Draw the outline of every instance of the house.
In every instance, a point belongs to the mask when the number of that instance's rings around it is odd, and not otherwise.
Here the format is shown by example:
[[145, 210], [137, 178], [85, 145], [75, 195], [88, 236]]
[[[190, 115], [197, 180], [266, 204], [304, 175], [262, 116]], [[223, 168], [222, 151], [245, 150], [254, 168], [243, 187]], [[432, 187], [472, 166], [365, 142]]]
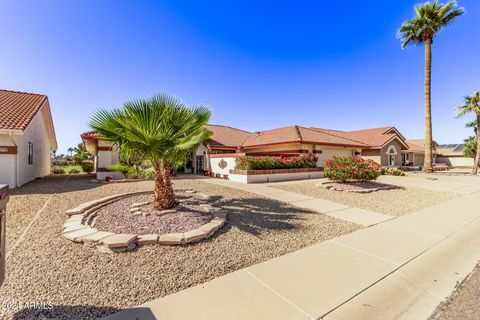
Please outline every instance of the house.
[[437, 161], [446, 164], [451, 167], [466, 168], [466, 167], [471, 168], [474, 164], [474, 158], [469, 158], [464, 156], [463, 151], [465, 144], [443, 144], [437, 146]]
[[4, 90], [0, 90], [0, 183], [8, 184], [10, 188], [15, 188], [35, 179], [46, 176], [50, 174], [50, 152], [57, 149], [57, 143], [48, 98], [46, 95], [21, 92]]
[[[220, 175], [227, 175], [230, 169], [234, 169], [236, 158], [244, 156], [256, 156], [297, 155], [303, 153], [313, 153], [317, 158], [317, 166], [323, 167], [326, 160], [336, 156], [351, 156], [356, 155], [371, 159], [385, 167], [414, 166], [423, 166], [424, 151], [422, 147], [413, 143], [409, 143], [394, 126], [352, 131], [344, 131], [316, 128], [309, 128], [296, 125], [257, 132], [251, 132], [223, 125], [207, 125], [206, 128], [213, 133], [210, 139], [201, 144], [193, 153], [191, 161], [187, 162], [181, 172], [201, 173], [205, 171], [210, 171]], [[119, 161], [118, 152], [108, 142], [101, 140], [95, 132], [87, 132], [81, 135], [88, 150], [94, 154], [97, 171], [97, 178], [102, 179], [108, 174], [115, 178], [120, 173], [108, 172], [108, 166]]]

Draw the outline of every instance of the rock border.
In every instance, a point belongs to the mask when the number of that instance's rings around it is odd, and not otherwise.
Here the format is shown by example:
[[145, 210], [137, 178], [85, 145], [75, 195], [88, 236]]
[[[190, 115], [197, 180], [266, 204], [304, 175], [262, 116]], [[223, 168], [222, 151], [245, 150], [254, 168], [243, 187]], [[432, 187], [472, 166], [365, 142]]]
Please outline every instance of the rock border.
[[375, 188], [368, 189], [362, 190], [352, 190], [335, 187], [328, 184], [336, 183], [340, 183], [338, 182], [326, 181], [327, 182], [322, 182], [314, 185], [328, 190], [356, 193], [370, 193], [375, 192], [381, 190], [389, 190], [396, 189], [397, 187], [393, 185]]
[[[66, 213], [69, 217], [63, 224], [63, 236], [67, 239], [74, 242], [86, 244], [98, 247], [99, 251], [108, 253], [123, 252], [134, 249], [136, 246], [151, 245], [180, 245], [194, 243], [206, 239], [210, 237], [226, 223], [226, 212], [220, 212], [209, 204], [200, 204], [204, 207], [207, 208], [214, 217], [211, 221], [195, 229], [182, 233], [156, 234], [143, 235], [131, 234], [118, 234], [95, 229], [96, 212], [102, 207], [124, 198], [136, 195], [145, 194], [151, 194], [154, 192], [148, 191], [141, 191], [139, 192], [132, 192], [114, 195], [83, 203], [76, 207], [67, 210]], [[190, 190], [186, 192], [198, 194], [202, 197], [201, 201], [208, 201], [212, 197]]]

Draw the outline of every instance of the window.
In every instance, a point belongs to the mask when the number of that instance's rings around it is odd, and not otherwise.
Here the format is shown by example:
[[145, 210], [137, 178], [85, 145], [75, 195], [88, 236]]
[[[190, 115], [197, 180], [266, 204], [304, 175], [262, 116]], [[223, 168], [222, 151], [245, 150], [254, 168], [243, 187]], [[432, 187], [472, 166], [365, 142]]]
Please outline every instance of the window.
[[28, 143], [28, 164], [33, 164], [33, 143], [29, 142]]
[[395, 166], [395, 158], [397, 154], [397, 152], [395, 146], [391, 145], [388, 149], [387, 153], [388, 161], [388, 166]]

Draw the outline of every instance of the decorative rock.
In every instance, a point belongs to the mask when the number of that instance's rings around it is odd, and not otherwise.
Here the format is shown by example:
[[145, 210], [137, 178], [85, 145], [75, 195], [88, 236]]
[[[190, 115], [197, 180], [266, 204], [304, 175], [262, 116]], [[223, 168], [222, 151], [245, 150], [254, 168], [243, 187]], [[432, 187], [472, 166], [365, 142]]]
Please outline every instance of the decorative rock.
[[125, 252], [131, 250], [132, 250], [136, 247], [136, 243], [134, 242], [133, 242], [126, 247], [110, 248], [108, 246], [102, 245], [97, 248], [99, 252], [106, 253], [118, 253]]
[[142, 215], [144, 217], [149, 216], [152, 214], [149, 212], [143, 212]]
[[133, 214], [135, 216], [139, 216], [143, 214], [141, 211], [138, 211]]
[[198, 228], [199, 229], [207, 234], [206, 235], [207, 238], [214, 234], [221, 226], [220, 224], [210, 222]]
[[139, 207], [150, 204], [152, 202], [143, 202], [141, 203], [134, 203], [132, 204], [132, 208]]
[[114, 234], [110, 232], [98, 231], [95, 233], [84, 236], [78, 238], [79, 241], [86, 242], [97, 242], [102, 239], [112, 235]]
[[158, 215], [162, 215], [170, 213], [176, 213], [177, 211], [173, 209], [168, 209], [166, 210], [162, 210], [155, 213]]
[[158, 243], [158, 238], [159, 238], [158, 234], [151, 234], [147, 235], [139, 235], [137, 240], [137, 244], [140, 245], [153, 245]]
[[164, 234], [159, 236], [159, 244], [162, 245], [174, 245], [183, 244], [184, 242], [184, 234], [182, 233], [171, 233], [167, 234]]
[[193, 190], [187, 190], [184, 192], [192, 194], [194, 193], [197, 193], [197, 191]]
[[224, 212], [214, 211], [216, 212], [212, 212], [212, 213], [215, 218], [219, 218], [225, 220], [227, 215], [227, 214], [228, 213]]
[[77, 226], [82, 225], [82, 220], [76, 219], [78, 220], [68, 220], [63, 224], [63, 228], [65, 229], [69, 227]]
[[65, 232], [64, 234], [65, 238], [75, 242], [80, 242], [77, 240], [81, 237], [92, 234], [97, 232], [97, 230], [93, 228], [87, 227], [81, 229], [69, 232]]
[[129, 211], [132, 213], [134, 213], [138, 211], [141, 211], [141, 209], [137, 207], [135, 208], [131, 208]]
[[100, 242], [109, 248], [122, 248], [122, 247], [126, 248], [133, 242], [137, 239], [137, 235], [129, 234], [114, 234], [112, 235], [102, 239]]
[[207, 232], [204, 231], [200, 229], [195, 229], [184, 233], [185, 241], [186, 243], [190, 243], [198, 241], [203, 239], [207, 237]]
[[80, 225], [71, 226], [64, 229], [63, 232], [66, 233], [75, 231], [80, 230], [88, 227], [82, 224], [78, 224]]

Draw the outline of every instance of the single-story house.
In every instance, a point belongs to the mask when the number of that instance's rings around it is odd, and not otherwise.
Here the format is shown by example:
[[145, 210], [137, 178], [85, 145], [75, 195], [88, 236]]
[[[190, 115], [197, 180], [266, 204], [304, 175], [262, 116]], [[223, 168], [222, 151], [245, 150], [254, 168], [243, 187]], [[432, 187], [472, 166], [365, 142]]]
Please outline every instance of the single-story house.
[[[422, 166], [424, 150], [421, 146], [408, 142], [394, 126], [352, 131], [344, 131], [316, 128], [309, 128], [297, 125], [256, 132], [251, 132], [223, 125], [207, 125], [206, 128], [213, 133], [210, 139], [201, 144], [193, 153], [191, 161], [187, 162], [181, 172], [201, 173], [205, 171], [210, 171], [222, 175], [227, 175], [230, 169], [234, 169], [236, 158], [248, 155], [256, 156], [297, 155], [303, 153], [313, 153], [317, 158], [317, 166], [323, 167], [326, 160], [336, 156], [348, 156], [357, 155], [371, 159], [386, 167], [415, 166]], [[107, 142], [102, 140], [95, 132], [86, 132], [81, 135], [87, 149], [95, 155], [95, 164], [97, 171], [97, 178], [102, 179], [107, 175], [115, 177], [118, 173], [108, 172], [108, 166], [119, 161], [118, 151]]]
[[465, 144], [443, 144], [437, 146], [437, 153], [438, 151], [437, 160], [439, 162], [444, 163], [451, 167], [457, 167], [461, 168], [463, 167], [467, 167], [471, 168], [474, 164], [474, 158], [469, 158], [464, 156], [463, 151]]
[[30, 181], [50, 174], [50, 152], [57, 149], [57, 142], [48, 99], [46, 95], [4, 90], [0, 90], [0, 184], [8, 184], [10, 188], [18, 187]]

